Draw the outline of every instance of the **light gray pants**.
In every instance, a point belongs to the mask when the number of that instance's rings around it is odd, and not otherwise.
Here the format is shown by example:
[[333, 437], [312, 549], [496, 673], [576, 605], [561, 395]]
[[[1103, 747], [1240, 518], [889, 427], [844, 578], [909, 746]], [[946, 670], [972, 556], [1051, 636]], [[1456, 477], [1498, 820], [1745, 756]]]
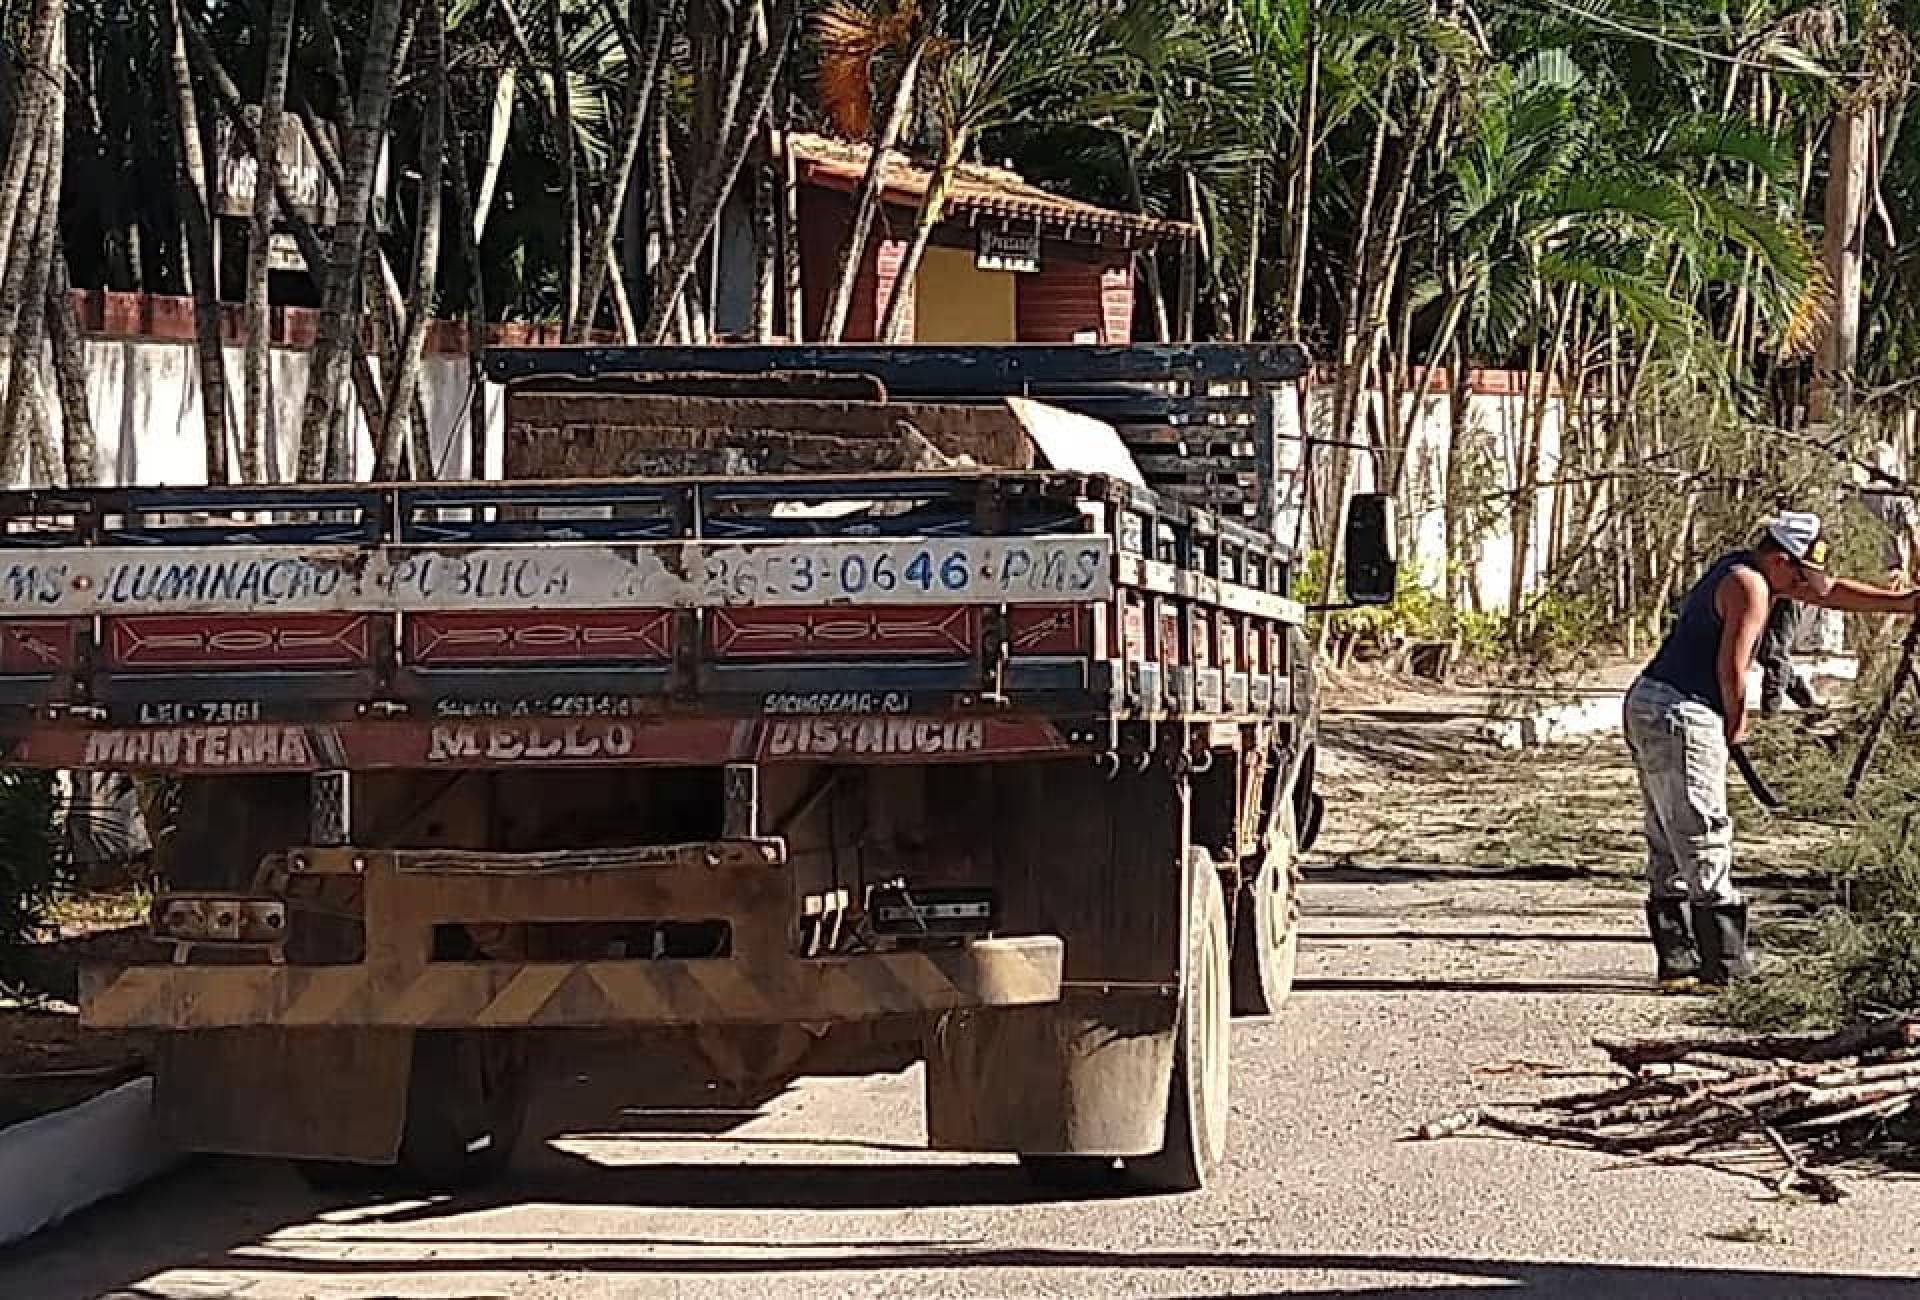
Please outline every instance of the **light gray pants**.
[[1637, 678], [1625, 697], [1625, 736], [1638, 773], [1647, 843], [1649, 893], [1655, 899], [1686, 899], [1697, 905], [1726, 905], [1741, 901], [1732, 881], [1732, 824], [1727, 807], [1727, 749], [1722, 718], [1706, 705], [1691, 699], [1666, 684], [1644, 677]]

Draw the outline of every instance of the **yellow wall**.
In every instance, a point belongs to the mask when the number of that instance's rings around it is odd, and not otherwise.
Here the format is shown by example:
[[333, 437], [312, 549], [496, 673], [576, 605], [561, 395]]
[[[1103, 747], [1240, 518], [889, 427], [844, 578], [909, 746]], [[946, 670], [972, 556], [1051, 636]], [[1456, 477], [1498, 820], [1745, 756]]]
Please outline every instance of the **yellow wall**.
[[914, 334], [917, 341], [948, 343], [1008, 343], [1016, 340], [1016, 298], [1015, 273], [976, 269], [973, 250], [928, 246], [917, 275]]

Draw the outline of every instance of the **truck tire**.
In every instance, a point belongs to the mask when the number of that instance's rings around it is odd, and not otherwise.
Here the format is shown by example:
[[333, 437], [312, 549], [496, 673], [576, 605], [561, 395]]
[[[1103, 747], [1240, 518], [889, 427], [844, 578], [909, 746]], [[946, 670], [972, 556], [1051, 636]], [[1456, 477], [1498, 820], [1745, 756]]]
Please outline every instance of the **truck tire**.
[[1232, 957], [1232, 1011], [1238, 1016], [1263, 1016], [1276, 1014], [1288, 998], [1294, 981], [1299, 941], [1298, 900], [1292, 830], [1284, 813], [1274, 828], [1266, 860], [1251, 880], [1240, 885]]
[[422, 1031], [415, 1033], [404, 1128], [396, 1165], [384, 1166], [309, 1160], [294, 1162], [303, 1179], [316, 1190], [332, 1192], [395, 1188], [441, 1191], [475, 1188], [506, 1171], [524, 1124], [527, 1100], [526, 1072], [518, 1044], [511, 1034], [474, 1031]]
[[1231, 988], [1230, 951], [1223, 890], [1209, 854], [1197, 850], [1190, 856], [1187, 944], [1175, 1033], [1175, 1052], [1161, 1152], [1123, 1162], [1128, 1180], [1137, 1187], [1150, 1191], [1182, 1192], [1199, 1190], [1216, 1175], [1225, 1155], [1228, 1117]]

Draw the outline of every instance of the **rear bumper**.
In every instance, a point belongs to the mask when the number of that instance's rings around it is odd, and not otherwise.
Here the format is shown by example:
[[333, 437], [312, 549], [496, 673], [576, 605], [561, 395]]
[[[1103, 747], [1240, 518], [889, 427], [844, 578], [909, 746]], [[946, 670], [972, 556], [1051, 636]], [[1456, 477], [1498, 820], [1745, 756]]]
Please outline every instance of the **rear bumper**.
[[946, 949], [750, 964], [734, 959], [683, 961], [610, 960], [568, 963], [436, 963], [406, 971], [382, 971], [366, 966], [92, 966], [81, 973], [82, 1023], [95, 1028], [182, 1030], [244, 1027], [543, 1028], [836, 1022], [973, 1007], [1044, 1004], [1059, 1000], [1063, 942], [1053, 936], [985, 940]]
[[[228, 945], [204, 965], [199, 956], [220, 943], [177, 943], [175, 963], [99, 965], [81, 971], [81, 1020], [96, 1028], [183, 1030], [245, 1027], [542, 1028], [837, 1022], [983, 1006], [1019, 1006], [1059, 1000], [1064, 942], [1047, 935], [977, 940], [960, 945], [854, 955], [800, 956], [794, 930], [809, 901], [796, 896], [782, 840], [746, 838], [641, 848], [518, 854], [440, 850], [295, 849], [265, 863], [254, 896], [286, 901], [286, 936], [302, 926], [300, 884], [348, 877], [363, 890], [364, 955], [356, 962], [311, 965], [287, 960], [288, 941]], [[437, 960], [432, 935], [437, 926], [592, 922], [635, 917], [669, 920], [725, 920], [732, 936], [725, 955], [708, 958], [534, 960], [505, 951], [490, 960]]]

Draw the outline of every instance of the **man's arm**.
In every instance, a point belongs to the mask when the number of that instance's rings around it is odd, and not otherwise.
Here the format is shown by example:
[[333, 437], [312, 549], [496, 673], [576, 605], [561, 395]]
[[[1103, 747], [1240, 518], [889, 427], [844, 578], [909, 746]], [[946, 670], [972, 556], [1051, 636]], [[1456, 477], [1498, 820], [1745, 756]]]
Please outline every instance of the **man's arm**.
[[1722, 580], [1714, 598], [1722, 620], [1722, 632], [1716, 660], [1716, 673], [1725, 714], [1724, 731], [1729, 744], [1739, 744], [1746, 735], [1746, 674], [1769, 613], [1771, 597], [1766, 581], [1756, 571], [1737, 567]]
[[1914, 591], [1903, 592], [1842, 578], [1833, 580], [1831, 588], [1824, 596], [1813, 593], [1795, 596], [1805, 603], [1852, 613], [1887, 614], [1913, 613], [1916, 608], [1916, 597], [1920, 595]]

